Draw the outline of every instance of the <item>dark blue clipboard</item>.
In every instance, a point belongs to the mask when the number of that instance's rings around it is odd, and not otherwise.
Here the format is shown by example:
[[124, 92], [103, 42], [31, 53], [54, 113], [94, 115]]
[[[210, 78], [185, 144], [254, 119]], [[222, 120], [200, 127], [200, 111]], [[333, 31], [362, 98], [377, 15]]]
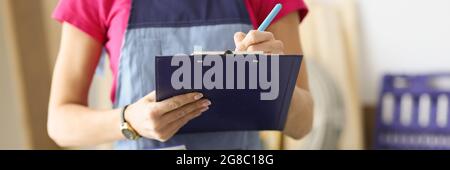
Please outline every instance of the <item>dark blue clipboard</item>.
[[[179, 130], [178, 134], [187, 133], [215, 132], [226, 131], [246, 131], [275, 130], [282, 131], [284, 128], [293, 92], [295, 87], [303, 56], [299, 55], [279, 55], [279, 94], [277, 99], [273, 100], [260, 100], [260, 93], [268, 91], [260, 89], [259, 84], [257, 89], [215, 89], [209, 90], [203, 87], [202, 89], [183, 89], [177, 90], [172, 87], [171, 80], [172, 73], [180, 67], [171, 65], [172, 56], [156, 56], [155, 66], [156, 94], [157, 102], [174, 96], [191, 92], [200, 92], [204, 94], [206, 98], [213, 102], [209, 110], [205, 112], [200, 116], [192, 120]], [[246, 66], [246, 87], [248, 87], [248, 66]], [[203, 73], [211, 67], [209, 66], [203, 66]], [[225, 57], [231, 57], [228, 55], [220, 55], [225, 62]], [[194, 56], [191, 55], [189, 59], [194, 60]], [[194, 61], [190, 67], [194, 68]], [[237, 76], [234, 76], [236, 84]], [[202, 55], [202, 58], [209, 56]], [[259, 59], [259, 55], [255, 55]], [[236, 73], [236, 67], [234, 67]]]

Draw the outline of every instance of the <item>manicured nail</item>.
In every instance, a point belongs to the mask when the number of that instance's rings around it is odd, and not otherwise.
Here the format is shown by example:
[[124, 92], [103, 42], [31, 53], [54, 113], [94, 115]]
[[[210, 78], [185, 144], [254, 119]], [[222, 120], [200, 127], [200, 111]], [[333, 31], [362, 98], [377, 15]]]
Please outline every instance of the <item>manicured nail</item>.
[[196, 100], [198, 100], [202, 98], [203, 96], [204, 95], [200, 93], [194, 96], [195, 101]]
[[195, 116], [194, 114], [194, 118], [196, 118], [200, 116], [201, 114], [202, 116], [202, 112], [199, 113], [198, 112]]
[[206, 107], [207, 106], [211, 105], [211, 101], [207, 100], [205, 102], [204, 101], [202, 105]]
[[206, 111], [209, 110], [209, 107], [207, 107], [200, 110], [201, 113]]

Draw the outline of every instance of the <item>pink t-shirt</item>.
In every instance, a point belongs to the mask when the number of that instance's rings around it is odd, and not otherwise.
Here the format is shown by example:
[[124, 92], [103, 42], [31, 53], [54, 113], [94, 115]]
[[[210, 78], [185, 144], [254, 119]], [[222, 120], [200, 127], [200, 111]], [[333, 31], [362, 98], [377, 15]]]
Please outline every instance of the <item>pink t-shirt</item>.
[[[66, 22], [76, 27], [90, 36], [94, 39], [103, 44], [110, 58], [110, 67], [112, 71], [114, 79], [111, 95], [111, 100], [114, 102], [116, 82], [121, 47], [124, 36], [126, 30], [131, 9], [131, 0], [60, 0], [53, 14], [53, 18], [61, 22]], [[299, 11], [300, 21], [307, 15], [307, 8], [303, 0], [245, 0], [247, 9], [254, 28], [257, 28], [271, 10], [276, 3], [282, 3], [283, 7], [282, 9], [273, 22], [275, 22], [282, 17], [291, 12]]]

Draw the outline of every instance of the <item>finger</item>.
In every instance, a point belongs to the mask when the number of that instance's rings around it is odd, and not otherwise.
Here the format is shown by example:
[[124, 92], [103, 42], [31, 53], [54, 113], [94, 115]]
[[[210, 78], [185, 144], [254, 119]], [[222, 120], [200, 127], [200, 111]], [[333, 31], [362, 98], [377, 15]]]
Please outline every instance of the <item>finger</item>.
[[274, 40], [274, 37], [272, 33], [270, 32], [263, 32], [255, 30], [251, 30], [241, 42], [242, 47], [241, 48], [245, 49], [244, 50], [248, 48], [249, 46], [267, 41]]
[[163, 124], [169, 124], [188, 115], [190, 113], [196, 110], [202, 109], [207, 107], [212, 104], [211, 103], [209, 100], [205, 99], [198, 101], [186, 105], [180, 108], [165, 114], [161, 117], [160, 123]]
[[236, 32], [234, 35], [234, 40], [236, 48], [235, 51], [241, 51], [246, 49], [242, 49], [241, 42], [244, 38], [245, 38], [246, 34], [242, 32]]
[[270, 41], [269, 41], [257, 44], [252, 45], [247, 48], [247, 51], [253, 52], [256, 51], [262, 51], [265, 53], [270, 53], [279, 54], [283, 53], [284, 49], [283, 43], [281, 41], [277, 40], [272, 40]]
[[198, 109], [188, 114], [188, 116], [186, 116], [171, 123], [164, 129], [164, 134], [168, 135], [164, 137], [167, 139], [170, 138], [178, 132], [180, 128], [181, 128], [185, 125], [190, 121], [195, 118], [199, 117], [202, 113], [208, 110], [210, 108], [206, 107], [208, 108]]
[[162, 101], [160, 102], [155, 103], [154, 109], [156, 109], [156, 112], [161, 114], [162, 115], [166, 113], [177, 109], [185, 105], [196, 101], [201, 99], [203, 96], [203, 94], [195, 92], [194, 93], [190, 93], [176, 96], [173, 97]]
[[153, 102], [156, 101], [156, 93], [157, 92], [153, 91], [151, 92], [142, 98], [149, 102]]

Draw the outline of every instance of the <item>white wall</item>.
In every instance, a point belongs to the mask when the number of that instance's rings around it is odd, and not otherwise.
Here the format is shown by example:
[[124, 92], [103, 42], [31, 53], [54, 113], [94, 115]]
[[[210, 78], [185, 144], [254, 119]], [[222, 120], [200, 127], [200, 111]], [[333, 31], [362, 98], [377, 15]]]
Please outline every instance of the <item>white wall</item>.
[[446, 71], [450, 73], [450, 0], [359, 0], [358, 3], [360, 14], [362, 48], [360, 74], [362, 98], [366, 104], [374, 104], [377, 98], [381, 77], [385, 72], [400, 73], [422, 73], [438, 71]]

